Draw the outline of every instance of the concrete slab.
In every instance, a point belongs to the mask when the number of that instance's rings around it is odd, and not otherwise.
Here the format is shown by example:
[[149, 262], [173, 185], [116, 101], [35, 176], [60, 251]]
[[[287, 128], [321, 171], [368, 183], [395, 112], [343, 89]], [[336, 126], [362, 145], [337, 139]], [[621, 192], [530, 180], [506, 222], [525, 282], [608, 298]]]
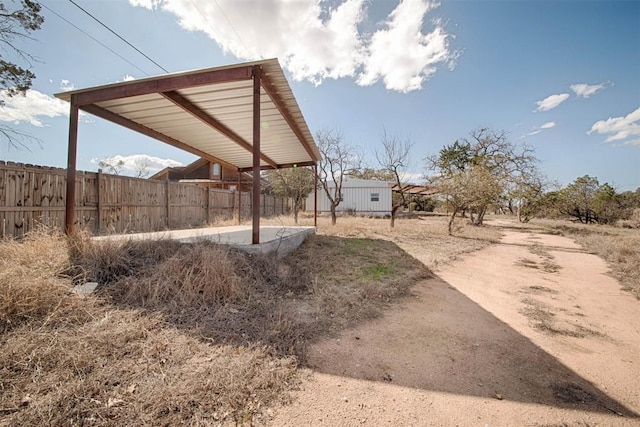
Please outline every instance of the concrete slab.
[[252, 245], [252, 226], [235, 226], [201, 228], [195, 229], [171, 230], [157, 232], [102, 236], [92, 238], [97, 241], [104, 240], [124, 239], [133, 240], [153, 240], [170, 239], [185, 243], [194, 242], [200, 240], [208, 240], [250, 253], [269, 253], [276, 252], [279, 258], [286, 256], [304, 242], [308, 236], [315, 233], [315, 227], [305, 226], [260, 226], [260, 244]]
[[97, 282], [87, 282], [83, 284], [75, 286], [73, 290], [77, 295], [84, 296], [90, 294], [97, 288], [98, 284]]

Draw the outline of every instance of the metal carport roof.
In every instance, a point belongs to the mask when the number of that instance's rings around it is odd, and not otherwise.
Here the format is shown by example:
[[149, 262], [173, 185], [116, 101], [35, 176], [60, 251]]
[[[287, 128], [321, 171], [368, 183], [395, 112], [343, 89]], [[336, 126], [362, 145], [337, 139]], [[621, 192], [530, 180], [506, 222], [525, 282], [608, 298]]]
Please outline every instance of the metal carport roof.
[[[277, 59], [267, 60], [184, 72], [59, 93], [54, 96], [71, 103], [67, 183], [67, 205], [66, 226], [69, 233], [73, 228], [75, 197], [75, 179], [78, 111], [79, 109], [215, 162], [234, 168], [240, 172], [260, 169], [315, 165], [321, 156]], [[255, 173], [253, 193], [254, 205], [254, 234], [259, 241], [259, 205], [257, 219], [255, 213], [260, 191], [259, 174]]]

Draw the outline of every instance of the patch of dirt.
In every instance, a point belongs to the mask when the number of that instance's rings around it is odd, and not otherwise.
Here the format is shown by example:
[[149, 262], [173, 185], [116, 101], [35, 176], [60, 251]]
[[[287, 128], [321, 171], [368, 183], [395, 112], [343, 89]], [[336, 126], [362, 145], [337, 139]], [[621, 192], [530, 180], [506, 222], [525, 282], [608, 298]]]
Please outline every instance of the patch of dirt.
[[[570, 239], [538, 230], [522, 229], [513, 221], [495, 220], [490, 223], [504, 233], [500, 243], [467, 255], [453, 262], [440, 265], [435, 277], [422, 281], [412, 289], [413, 294], [378, 318], [313, 345], [308, 352], [308, 377], [294, 394], [292, 404], [276, 407], [265, 422], [274, 426], [484, 425], [499, 426], [529, 425], [566, 426], [638, 426], [640, 409], [640, 321], [638, 301], [607, 274], [609, 268], [603, 260], [585, 252]], [[523, 268], [518, 261], [531, 258], [539, 266], [545, 259], [559, 266], [552, 274], [543, 268]], [[418, 260], [426, 258], [417, 242], [401, 246]], [[540, 323], [549, 326], [556, 334], [535, 325]], [[523, 292], [531, 294], [523, 300]]]

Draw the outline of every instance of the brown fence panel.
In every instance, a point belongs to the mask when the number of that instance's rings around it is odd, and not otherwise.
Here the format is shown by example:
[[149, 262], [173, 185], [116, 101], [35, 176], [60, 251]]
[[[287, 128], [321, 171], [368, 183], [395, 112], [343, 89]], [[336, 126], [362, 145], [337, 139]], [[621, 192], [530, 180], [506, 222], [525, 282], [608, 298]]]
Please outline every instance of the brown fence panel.
[[233, 218], [235, 214], [235, 193], [225, 190], [209, 188], [209, 217], [207, 221], [209, 223], [214, 223], [217, 221], [225, 221]]
[[170, 215], [169, 228], [185, 228], [205, 225], [207, 222], [207, 214], [208, 192], [207, 188], [194, 185], [171, 183], [169, 186], [170, 191], [169, 204], [170, 202], [169, 213]]
[[[78, 171], [76, 175], [76, 207], [75, 224], [95, 234], [143, 232], [200, 226], [237, 217], [239, 200], [243, 219], [251, 218], [251, 193], [242, 193], [240, 201], [236, 192], [194, 185], [89, 172]], [[0, 161], [0, 237], [21, 237], [27, 232], [41, 225], [63, 229], [65, 218], [66, 169], [29, 165]], [[291, 199], [268, 195], [261, 195], [261, 211], [264, 216], [288, 214], [293, 206]]]
[[64, 207], [66, 182], [65, 173], [63, 169], [0, 162], [0, 235], [20, 237], [40, 224], [55, 227], [62, 227], [64, 223]]

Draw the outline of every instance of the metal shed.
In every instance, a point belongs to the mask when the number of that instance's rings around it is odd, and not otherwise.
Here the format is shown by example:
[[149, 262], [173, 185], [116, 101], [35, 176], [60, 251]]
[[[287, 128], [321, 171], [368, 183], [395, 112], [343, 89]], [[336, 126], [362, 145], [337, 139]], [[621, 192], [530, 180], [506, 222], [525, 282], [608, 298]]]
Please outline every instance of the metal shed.
[[[392, 188], [393, 184], [385, 181], [357, 179], [345, 176], [342, 185], [342, 200], [337, 208], [337, 212], [347, 212], [359, 215], [383, 216], [391, 214], [392, 204]], [[330, 212], [330, 202], [324, 190], [321, 190], [317, 197], [317, 212]], [[313, 211], [316, 205], [314, 202], [314, 195], [310, 195], [306, 200], [307, 211]], [[329, 182], [329, 188], [335, 188], [335, 183]]]
[[[239, 173], [264, 169], [300, 166], [315, 166], [321, 156], [277, 59], [267, 60], [191, 71], [59, 93], [54, 96], [70, 102], [70, 112], [65, 225], [68, 233], [73, 232], [75, 212], [75, 180], [79, 109], [230, 168]], [[260, 173], [253, 173], [253, 244], [259, 243]]]

